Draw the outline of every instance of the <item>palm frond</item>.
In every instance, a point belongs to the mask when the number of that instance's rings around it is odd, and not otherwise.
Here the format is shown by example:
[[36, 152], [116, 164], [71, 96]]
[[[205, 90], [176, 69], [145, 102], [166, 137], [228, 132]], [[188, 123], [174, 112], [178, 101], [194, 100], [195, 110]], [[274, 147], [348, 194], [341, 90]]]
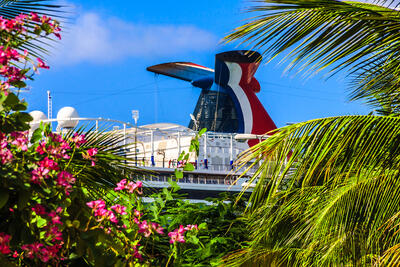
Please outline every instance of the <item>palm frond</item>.
[[[287, 256], [286, 260], [293, 259], [294, 255], [281, 254], [286, 250], [298, 249], [303, 254], [296, 254], [296, 260], [299, 265], [310, 266], [333, 265], [356, 265], [377, 263], [390, 248], [400, 242], [400, 216], [398, 210], [400, 203], [400, 176], [399, 167], [400, 161], [400, 119], [396, 117], [374, 116], [346, 116], [314, 120], [285, 127], [278, 130], [269, 138], [243, 154], [238, 163], [245, 167], [250, 163], [260, 167], [251, 180], [258, 183], [250, 199], [252, 243], [252, 250], [267, 249], [275, 252], [268, 255], [276, 260]], [[246, 260], [252, 261], [252, 255], [245, 255]], [[392, 260], [395, 256], [387, 256]]]
[[[126, 146], [122, 143], [125, 137], [121, 134], [116, 134], [115, 132], [109, 131], [105, 128], [96, 130], [92, 128], [87, 129], [83, 126], [78, 129], [72, 130], [65, 134], [65, 139], [69, 140], [74, 133], [81, 134], [85, 134], [86, 143], [82, 145], [80, 150], [76, 150], [73, 159], [70, 164], [70, 168], [78, 170], [80, 185], [87, 189], [91, 195], [98, 197], [102, 195], [115, 187], [118, 182], [123, 179], [146, 173], [145, 171], [135, 167], [133, 153], [127, 153]], [[98, 148], [98, 153], [95, 157], [95, 166], [91, 166], [91, 161], [84, 158], [82, 154], [87, 148]]]
[[[339, 184], [351, 177], [376, 177], [380, 175], [394, 175], [399, 172], [400, 162], [400, 133], [399, 118], [379, 116], [343, 116], [314, 120], [289, 126], [282, 128], [266, 140], [250, 149], [239, 158], [238, 163], [240, 167], [250, 162], [255, 166], [261, 165], [250, 182], [258, 181], [256, 190], [251, 199], [255, 204], [257, 199], [262, 199], [266, 196], [270, 196], [285, 187], [290, 189], [296, 186], [312, 186], [330, 183]], [[271, 161], [277, 163], [270, 169]]]
[[[246, 24], [235, 29], [233, 33], [224, 38], [226, 42], [241, 40], [241, 44], [251, 45], [251, 49], [262, 50], [264, 56], [271, 60], [284, 52], [288, 52], [283, 60], [290, 60], [287, 70], [303, 71], [306, 76], [313, 75], [317, 72], [327, 68], [333, 74], [344, 69], [350, 69], [350, 75], [356, 75], [355, 82], [362, 80], [363, 82], [354, 86], [352, 95], [353, 99], [359, 99], [365, 96], [367, 88], [363, 85], [367, 82], [371, 88], [377, 84], [386, 84], [398, 85], [398, 81], [386, 77], [398, 77], [399, 71], [398, 67], [400, 46], [400, 12], [392, 8], [371, 4], [331, 0], [262, 0], [254, 1], [256, 5], [251, 7], [248, 11], [258, 14]], [[378, 1], [381, 3], [385, 2], [390, 5], [389, 1]], [[374, 97], [370, 93], [365, 97]], [[382, 64], [374, 64], [378, 62]]]

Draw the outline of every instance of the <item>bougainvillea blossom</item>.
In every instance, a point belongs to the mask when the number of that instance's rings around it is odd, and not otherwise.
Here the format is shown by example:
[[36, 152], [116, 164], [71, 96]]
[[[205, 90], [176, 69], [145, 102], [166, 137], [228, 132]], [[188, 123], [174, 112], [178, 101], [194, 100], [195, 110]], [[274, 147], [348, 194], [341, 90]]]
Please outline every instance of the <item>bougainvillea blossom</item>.
[[11, 236], [4, 233], [0, 233], [0, 253], [3, 254], [7, 254], [11, 253], [10, 247], [9, 243], [11, 239]]

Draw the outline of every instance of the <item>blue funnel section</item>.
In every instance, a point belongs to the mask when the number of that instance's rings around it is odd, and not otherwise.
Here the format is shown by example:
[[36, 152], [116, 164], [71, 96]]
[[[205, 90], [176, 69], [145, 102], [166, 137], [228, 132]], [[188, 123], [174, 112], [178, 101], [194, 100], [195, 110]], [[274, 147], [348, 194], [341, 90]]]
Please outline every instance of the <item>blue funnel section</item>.
[[194, 86], [202, 89], [209, 90], [212, 86], [214, 82], [214, 81], [213, 77], [206, 77], [208, 78], [204, 78], [197, 80], [193, 81], [192, 84]]

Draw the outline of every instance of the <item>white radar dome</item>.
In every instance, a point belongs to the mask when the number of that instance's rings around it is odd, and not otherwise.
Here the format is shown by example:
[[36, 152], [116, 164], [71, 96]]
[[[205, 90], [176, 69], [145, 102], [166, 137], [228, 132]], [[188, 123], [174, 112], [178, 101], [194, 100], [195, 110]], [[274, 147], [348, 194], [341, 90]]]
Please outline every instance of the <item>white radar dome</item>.
[[62, 107], [57, 114], [58, 128], [73, 128], [77, 126], [78, 122], [78, 120], [71, 120], [75, 118], [79, 118], [79, 117], [78, 113], [75, 108], [71, 107]]
[[47, 117], [42, 111], [36, 110], [29, 113], [33, 118], [33, 121], [30, 122], [31, 131], [33, 132], [34, 131], [40, 126], [40, 122], [44, 120], [47, 120]]

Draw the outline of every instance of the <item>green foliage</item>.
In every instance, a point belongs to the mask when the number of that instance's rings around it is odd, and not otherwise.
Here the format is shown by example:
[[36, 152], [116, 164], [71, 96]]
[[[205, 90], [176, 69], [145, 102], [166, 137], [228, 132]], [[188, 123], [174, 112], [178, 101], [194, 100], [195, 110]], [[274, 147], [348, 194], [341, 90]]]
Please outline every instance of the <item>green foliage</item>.
[[[168, 224], [168, 231], [178, 228], [179, 225], [198, 224], [199, 231], [196, 235], [192, 233], [188, 235], [184, 244], [179, 244], [174, 259], [169, 262], [176, 266], [219, 266], [222, 262], [223, 257], [230, 251], [234, 251], [243, 248], [247, 246], [248, 234], [245, 217], [242, 217], [245, 207], [244, 199], [235, 205], [235, 197], [227, 194], [223, 194], [218, 198], [210, 198], [205, 200], [209, 203], [193, 203], [185, 199], [184, 197], [173, 192], [180, 188], [175, 188], [171, 191], [167, 190], [150, 196], [154, 201], [144, 204], [145, 208], [152, 211], [148, 218], [153, 221], [159, 222], [164, 225]], [[152, 263], [152, 265], [160, 266], [165, 264], [168, 259], [168, 250], [161, 248], [159, 252], [161, 254]]]
[[346, 70], [351, 79], [352, 99], [362, 99], [378, 108], [377, 113], [385, 116], [348, 116], [319, 119], [292, 125], [276, 130], [272, 136], [243, 154], [239, 164], [244, 165], [260, 166], [250, 182], [258, 182], [249, 202], [249, 226], [252, 240], [249, 247], [232, 254], [227, 258], [228, 265], [279, 266], [396, 266], [400, 264], [399, 206], [400, 198], [399, 167], [400, 161], [398, 116], [400, 100], [398, 90], [399, 86], [398, 73], [399, 51], [398, 42], [400, 20], [399, 11], [393, 8], [393, 1], [376, 1], [372, 4], [350, 1], [316, 0], [305, 1], [277, 0], [262, 0], [250, 10], [259, 14], [248, 23], [240, 27], [227, 37], [228, 41], [239, 39], [265, 51], [264, 55], [271, 59], [284, 52], [288, 52], [286, 59], [291, 59], [288, 69], [304, 70], [306, 75], [312, 75], [317, 71], [328, 69], [334, 74], [339, 71]]

